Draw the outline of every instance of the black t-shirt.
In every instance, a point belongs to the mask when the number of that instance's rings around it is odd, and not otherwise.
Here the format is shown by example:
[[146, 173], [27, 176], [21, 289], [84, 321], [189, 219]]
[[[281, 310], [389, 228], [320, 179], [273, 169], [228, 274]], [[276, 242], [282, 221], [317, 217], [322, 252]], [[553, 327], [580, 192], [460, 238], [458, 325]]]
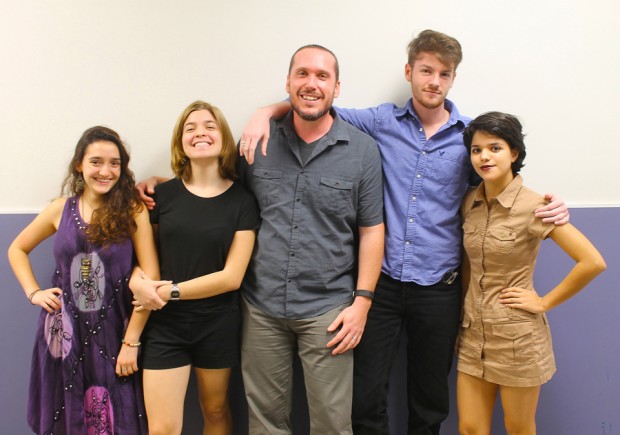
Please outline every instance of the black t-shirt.
[[[234, 236], [237, 231], [258, 229], [260, 222], [259, 214], [255, 198], [243, 186], [236, 182], [226, 191], [216, 197], [205, 198], [194, 195], [188, 190], [180, 179], [175, 178], [156, 186], [154, 198], [157, 204], [150, 214], [151, 223], [158, 225], [158, 242], [161, 279], [181, 282], [222, 270], [224, 266]], [[157, 318], [157, 313], [172, 315], [206, 315], [210, 312], [236, 308], [238, 301], [238, 291], [232, 291], [208, 298], [167, 303], [163, 310], [152, 312]]]

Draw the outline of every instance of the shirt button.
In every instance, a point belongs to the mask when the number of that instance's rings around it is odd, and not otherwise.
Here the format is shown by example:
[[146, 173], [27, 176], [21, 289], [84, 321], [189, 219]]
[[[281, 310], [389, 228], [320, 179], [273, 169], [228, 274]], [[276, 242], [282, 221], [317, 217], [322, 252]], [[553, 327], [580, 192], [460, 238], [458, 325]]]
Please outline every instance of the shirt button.
[[421, 174], [416, 174], [416, 178], [421, 178]]
[[291, 257], [294, 257], [295, 255], [295, 253], [291, 253]]
[[297, 198], [296, 201], [299, 202], [300, 200], [300, 198]]
[[419, 131], [422, 132], [423, 130], [423, 128], [419, 128]]
[[427, 154], [426, 151], [422, 151], [422, 155], [426, 156], [425, 155]]
[[410, 245], [410, 242], [408, 241], [405, 242], [406, 245]]
[[410, 218], [409, 221], [409, 223], [413, 223], [414, 219], [413, 221], [413, 218]]
[[411, 199], [414, 201], [416, 201], [417, 197], [416, 199], [416, 196], [412, 196]]

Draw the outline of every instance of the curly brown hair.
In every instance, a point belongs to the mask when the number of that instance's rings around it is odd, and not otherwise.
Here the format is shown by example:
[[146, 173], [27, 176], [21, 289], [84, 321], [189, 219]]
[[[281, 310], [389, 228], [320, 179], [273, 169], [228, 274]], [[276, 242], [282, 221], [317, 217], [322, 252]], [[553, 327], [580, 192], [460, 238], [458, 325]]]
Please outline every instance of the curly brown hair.
[[111, 142], [117, 146], [121, 160], [121, 170], [119, 179], [112, 189], [103, 196], [103, 204], [93, 212], [92, 217], [86, 232], [88, 241], [97, 245], [106, 245], [123, 241], [130, 237], [135, 231], [137, 227], [134, 218], [137, 213], [141, 212], [143, 205], [135, 188], [135, 181], [133, 172], [128, 168], [129, 155], [119, 135], [112, 129], [101, 126], [96, 126], [86, 130], [77, 143], [73, 157], [69, 165], [68, 173], [61, 187], [61, 195], [79, 196], [83, 193], [84, 185], [78, 181], [81, 175], [77, 168], [82, 162], [87, 149], [93, 142], [104, 141]]

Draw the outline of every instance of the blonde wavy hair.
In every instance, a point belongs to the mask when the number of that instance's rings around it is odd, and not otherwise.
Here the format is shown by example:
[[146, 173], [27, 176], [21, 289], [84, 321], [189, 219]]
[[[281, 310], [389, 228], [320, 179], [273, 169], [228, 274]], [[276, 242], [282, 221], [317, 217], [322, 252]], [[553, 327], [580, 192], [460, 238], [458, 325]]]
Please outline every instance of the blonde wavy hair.
[[229, 126], [221, 110], [215, 106], [201, 100], [197, 100], [188, 105], [181, 114], [178, 119], [174, 128], [171, 143], [171, 167], [176, 177], [180, 178], [185, 181], [189, 181], [192, 175], [190, 161], [183, 149], [182, 139], [184, 126], [187, 119], [192, 112], [200, 110], [206, 110], [210, 112], [214, 119], [222, 137], [222, 148], [219, 157], [219, 171], [221, 176], [226, 179], [235, 180], [237, 177], [236, 168], [237, 148]]

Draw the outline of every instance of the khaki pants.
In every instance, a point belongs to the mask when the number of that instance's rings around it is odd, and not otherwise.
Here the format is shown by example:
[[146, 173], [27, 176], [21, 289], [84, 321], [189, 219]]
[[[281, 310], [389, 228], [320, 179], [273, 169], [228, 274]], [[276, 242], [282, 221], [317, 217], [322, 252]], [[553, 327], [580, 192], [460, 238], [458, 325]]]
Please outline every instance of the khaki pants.
[[335, 357], [325, 345], [336, 334], [327, 332], [327, 328], [346, 306], [342, 306], [314, 318], [297, 320], [273, 318], [242, 298], [242, 370], [249, 412], [249, 433], [253, 435], [287, 435], [292, 433], [291, 418], [294, 351], [298, 351], [303, 368], [310, 418], [311, 434], [321, 435], [332, 434], [352, 434], [351, 419], [353, 358], [351, 350]]

